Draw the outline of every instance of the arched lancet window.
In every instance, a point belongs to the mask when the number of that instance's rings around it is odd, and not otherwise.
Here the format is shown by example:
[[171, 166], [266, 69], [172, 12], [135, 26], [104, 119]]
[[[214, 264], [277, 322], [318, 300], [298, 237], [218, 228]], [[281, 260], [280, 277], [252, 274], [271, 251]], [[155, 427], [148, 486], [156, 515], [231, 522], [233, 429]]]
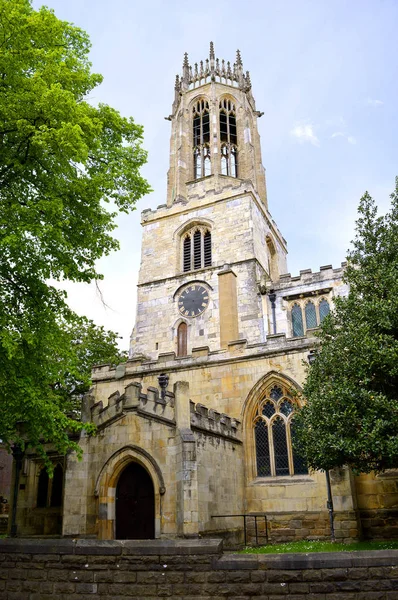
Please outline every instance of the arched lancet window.
[[63, 488], [63, 467], [58, 463], [54, 470], [52, 481], [51, 495], [50, 506], [53, 507], [57, 507], [62, 506]]
[[226, 145], [222, 145], [221, 150], [221, 173], [225, 175], [228, 175], [228, 149]]
[[190, 235], [186, 235], [183, 241], [183, 270], [184, 272], [192, 270], [191, 269], [191, 237]]
[[294, 304], [291, 311], [293, 337], [297, 337], [304, 336], [304, 331], [302, 313], [302, 309], [298, 304]]
[[37, 502], [37, 506], [42, 508], [47, 506], [48, 499], [49, 477], [46, 469], [43, 467], [40, 472], [38, 480]]
[[208, 101], [204, 99], [197, 100], [193, 107], [193, 151], [194, 173], [194, 180], [205, 176], [211, 175], [210, 133], [210, 118]]
[[227, 98], [223, 98], [220, 102], [219, 107], [220, 142], [221, 142], [221, 174], [228, 175], [234, 177], [238, 177], [238, 159], [237, 138], [236, 111], [235, 106], [231, 100]]
[[306, 329], [315, 328], [318, 326], [316, 312], [315, 306], [313, 302], [309, 301], [305, 306], [305, 311]]
[[273, 239], [269, 236], [266, 237], [266, 242], [268, 253], [268, 267], [269, 275], [272, 281], [274, 281], [279, 278], [279, 274], [278, 257]]
[[187, 356], [187, 332], [188, 330], [187, 323], [181, 322], [177, 330], [177, 357], [183, 357]]
[[287, 387], [278, 383], [269, 386], [265, 394], [259, 403], [255, 412], [253, 425], [256, 460], [256, 473], [258, 477], [277, 476], [286, 476], [309, 473], [303, 458], [293, 449], [295, 404]]
[[194, 227], [184, 235], [182, 247], [183, 263], [183, 272], [185, 272], [211, 266], [212, 262], [211, 231], [204, 227]]
[[255, 425], [255, 434], [256, 452], [257, 472], [258, 476], [262, 477], [271, 476], [270, 457], [269, 448], [268, 429], [267, 425], [262, 420], [258, 420]]
[[330, 307], [328, 302], [326, 299], [322, 299], [319, 304], [319, 312], [320, 322], [322, 323], [324, 319], [330, 312]]

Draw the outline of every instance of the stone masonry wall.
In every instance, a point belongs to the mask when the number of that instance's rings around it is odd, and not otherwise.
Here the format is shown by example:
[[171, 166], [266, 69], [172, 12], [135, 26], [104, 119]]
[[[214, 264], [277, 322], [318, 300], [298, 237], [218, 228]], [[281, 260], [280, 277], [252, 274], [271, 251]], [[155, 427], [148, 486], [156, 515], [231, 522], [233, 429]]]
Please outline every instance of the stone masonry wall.
[[151, 600], [159, 598], [217, 600], [228, 598], [236, 600], [276, 600], [284, 597], [290, 600], [396, 600], [398, 593], [398, 550], [390, 551], [272, 555], [223, 555], [220, 540], [196, 541], [99, 542], [90, 540], [7, 540], [0, 540], [0, 600], [71, 600], [88, 600], [95, 597], [104, 600], [124, 600], [140, 598]]

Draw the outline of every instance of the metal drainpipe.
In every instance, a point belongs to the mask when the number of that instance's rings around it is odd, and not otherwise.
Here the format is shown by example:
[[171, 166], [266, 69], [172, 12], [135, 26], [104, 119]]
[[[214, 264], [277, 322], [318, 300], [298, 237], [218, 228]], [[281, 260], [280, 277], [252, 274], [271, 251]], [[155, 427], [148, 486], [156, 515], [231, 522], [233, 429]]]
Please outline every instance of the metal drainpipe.
[[272, 316], [273, 326], [273, 334], [277, 334], [276, 321], [276, 303], [275, 305], [276, 297], [276, 293], [272, 291], [269, 295], [269, 299], [271, 303]]
[[332, 493], [331, 489], [330, 474], [328, 469], [325, 472], [326, 477], [327, 497], [328, 497], [327, 502], [327, 507], [329, 514], [330, 525], [331, 537], [331, 542], [335, 542], [334, 519], [334, 510]]
[[17, 537], [17, 532], [16, 515], [18, 495], [20, 474], [22, 467], [22, 461], [24, 456], [24, 452], [19, 444], [15, 444], [12, 449], [12, 454], [15, 461], [15, 474], [13, 494], [12, 511], [12, 515], [10, 531], [10, 537]]

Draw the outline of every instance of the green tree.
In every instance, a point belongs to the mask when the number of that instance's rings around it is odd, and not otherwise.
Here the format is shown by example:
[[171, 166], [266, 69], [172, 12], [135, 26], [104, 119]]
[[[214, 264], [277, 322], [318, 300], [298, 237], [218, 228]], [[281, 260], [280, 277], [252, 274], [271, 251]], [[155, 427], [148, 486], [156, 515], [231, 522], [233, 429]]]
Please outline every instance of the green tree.
[[398, 466], [398, 178], [390, 210], [385, 216], [378, 216], [376, 204], [366, 192], [359, 203], [359, 217], [356, 223], [356, 236], [347, 258], [348, 264], [344, 278], [349, 287], [348, 297], [336, 298], [334, 311], [325, 319], [319, 335], [320, 346], [315, 360], [309, 369], [303, 392], [307, 402], [297, 417], [299, 447], [305, 453], [310, 467], [326, 470], [346, 464], [358, 472], [380, 471]]
[[[95, 268], [96, 260], [119, 247], [112, 235], [116, 213], [132, 211], [135, 201], [151, 189], [138, 171], [147, 159], [142, 146], [142, 128], [107, 105], [94, 106], [87, 101], [90, 93], [102, 80], [101, 76], [91, 72], [88, 57], [90, 46], [87, 34], [75, 26], [60, 20], [47, 8], [33, 9], [29, 0], [0, 0], [0, 399], [1, 405], [0, 438], [7, 443], [14, 442], [22, 421], [25, 438], [34, 446], [43, 449], [42, 442], [52, 441], [63, 452], [70, 444], [67, 431], [77, 431], [82, 425], [68, 417], [65, 408], [65, 393], [74, 377], [87, 385], [87, 359], [107, 360], [102, 349], [97, 353], [101, 331], [81, 320], [67, 306], [65, 293], [48, 283], [52, 280], [84, 282], [102, 278]], [[84, 356], [80, 351], [83, 346], [76, 343], [79, 326], [86, 342], [97, 335], [97, 346]], [[116, 353], [111, 334], [102, 331], [102, 340], [112, 356]], [[85, 367], [77, 362], [84, 357]]]

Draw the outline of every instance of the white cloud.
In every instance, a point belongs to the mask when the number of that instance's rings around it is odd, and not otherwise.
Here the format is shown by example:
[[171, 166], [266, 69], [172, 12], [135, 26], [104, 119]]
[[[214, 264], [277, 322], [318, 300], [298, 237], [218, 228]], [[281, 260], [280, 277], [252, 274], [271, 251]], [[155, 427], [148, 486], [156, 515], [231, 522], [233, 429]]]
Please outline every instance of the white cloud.
[[320, 146], [319, 141], [313, 130], [313, 126], [309, 124], [304, 125], [297, 125], [289, 132], [301, 142], [308, 142], [315, 146]]
[[385, 103], [382, 101], [377, 99], [373, 99], [369, 97], [367, 99], [367, 104], [371, 106], [377, 107], [382, 105]]
[[347, 133], [342, 132], [338, 131], [340, 132], [334, 132], [331, 136], [331, 138], [342, 137], [347, 140], [347, 142], [353, 145], [357, 143], [355, 138], [352, 136], [345, 134]]

